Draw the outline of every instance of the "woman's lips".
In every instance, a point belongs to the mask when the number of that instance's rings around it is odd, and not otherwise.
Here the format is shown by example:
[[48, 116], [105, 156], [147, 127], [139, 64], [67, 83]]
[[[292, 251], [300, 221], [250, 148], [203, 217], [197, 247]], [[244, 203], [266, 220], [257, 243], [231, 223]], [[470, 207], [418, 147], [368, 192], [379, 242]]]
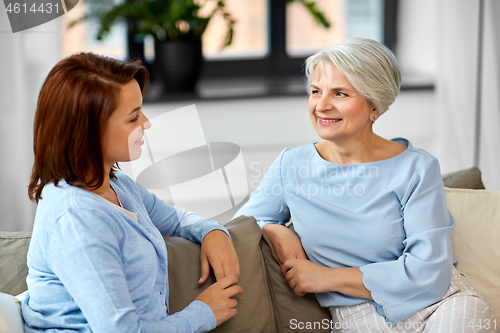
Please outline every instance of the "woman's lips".
[[141, 138], [134, 142], [134, 144], [141, 145], [145, 144], [144, 143], [144, 137], [141, 137]]
[[343, 120], [340, 118], [327, 118], [317, 117], [318, 119], [319, 124], [322, 126], [333, 126], [337, 124]]

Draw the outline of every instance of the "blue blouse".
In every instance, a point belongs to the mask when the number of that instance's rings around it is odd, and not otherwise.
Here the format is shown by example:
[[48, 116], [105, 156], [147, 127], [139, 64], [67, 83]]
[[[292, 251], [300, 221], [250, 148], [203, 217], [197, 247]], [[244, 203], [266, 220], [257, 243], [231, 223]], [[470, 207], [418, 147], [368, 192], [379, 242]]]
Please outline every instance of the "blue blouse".
[[216, 327], [216, 319], [210, 307], [201, 301], [193, 301], [184, 310], [169, 316], [166, 310], [169, 294], [167, 269], [167, 250], [162, 235], [185, 237], [199, 244], [207, 233], [215, 229], [227, 231], [223, 226], [216, 222], [166, 204], [151, 193], [138, 185], [123, 173], [117, 172], [117, 179], [109, 180], [125, 210], [137, 213], [137, 220], [106, 202], [91, 192], [60, 182], [60, 188], [48, 183], [44, 188], [37, 209], [32, 237], [28, 253], [29, 274], [27, 278], [28, 294], [21, 306], [27, 332], [62, 332], [66, 331], [118, 333], [129, 332], [206, 332]]
[[[414, 148], [407, 140], [399, 138], [392, 140], [408, 147], [405, 151], [389, 159], [367, 163], [343, 165], [331, 163], [321, 158], [313, 144], [285, 149], [271, 166], [257, 189], [235, 216], [243, 215], [254, 216], [261, 227], [268, 223], [282, 223], [292, 219], [295, 230], [299, 235], [306, 254], [312, 262], [328, 267], [359, 267], [363, 275], [363, 283], [370, 291], [379, 311], [391, 322], [399, 322], [437, 301], [444, 295], [451, 281], [453, 258], [450, 237], [455, 222], [448, 209], [438, 161], [426, 151]], [[323, 307], [359, 304], [368, 300], [334, 292], [315, 294], [319, 302]]]

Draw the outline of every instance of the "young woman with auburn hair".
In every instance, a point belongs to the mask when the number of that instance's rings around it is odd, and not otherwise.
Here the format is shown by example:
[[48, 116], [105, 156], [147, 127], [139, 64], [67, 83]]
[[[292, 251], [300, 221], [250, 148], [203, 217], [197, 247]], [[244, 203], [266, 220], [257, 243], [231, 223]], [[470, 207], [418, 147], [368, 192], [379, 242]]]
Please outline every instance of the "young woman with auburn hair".
[[[119, 171], [117, 162], [134, 160], [140, 156], [144, 131], [151, 126], [141, 109], [142, 101], [148, 86], [148, 72], [139, 62], [124, 62], [91, 53], [78, 53], [62, 60], [49, 73], [39, 95], [34, 124], [34, 165], [28, 190], [30, 198], [38, 203], [32, 237], [28, 253], [28, 293], [22, 304], [26, 332], [82, 331], [87, 332], [207, 332], [236, 314], [236, 301], [230, 297], [243, 292], [236, 284], [239, 276], [239, 263], [227, 230], [217, 222], [205, 219], [198, 215], [166, 204]], [[163, 239], [165, 235], [181, 236], [201, 244], [201, 273], [200, 284], [207, 280], [211, 264], [217, 280], [182, 311], [168, 315], [168, 301], [167, 250]]]

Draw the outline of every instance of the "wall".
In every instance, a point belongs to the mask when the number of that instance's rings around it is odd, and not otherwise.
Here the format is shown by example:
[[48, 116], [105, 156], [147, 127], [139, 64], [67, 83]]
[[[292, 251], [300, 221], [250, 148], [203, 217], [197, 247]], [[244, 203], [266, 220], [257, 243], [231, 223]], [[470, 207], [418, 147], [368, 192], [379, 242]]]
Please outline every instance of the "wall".
[[398, 41], [396, 53], [405, 73], [416, 73], [435, 78], [438, 68], [438, 39], [439, 35], [438, 28], [438, 1], [434, 0], [404, 0], [399, 2], [398, 15]]
[[[242, 149], [243, 157], [245, 161], [250, 189], [254, 189], [263, 175], [263, 170], [268, 167], [285, 147], [292, 147], [312, 142], [321, 141], [311, 124], [307, 109], [307, 96], [290, 97], [197, 102], [196, 105], [206, 139], [210, 142], [230, 142], [238, 144]], [[376, 122], [374, 129], [376, 133], [386, 138], [403, 137], [408, 138], [414, 146], [422, 148], [434, 153], [436, 148], [435, 143], [436, 128], [428, 121], [433, 115], [435, 111], [435, 103], [433, 93], [428, 91], [401, 93], [389, 110]], [[166, 112], [191, 104], [187, 102], [178, 102], [174, 103], [147, 104], [142, 108], [154, 125], [154, 117]]]
[[2, 215], [0, 222], [0, 230], [31, 230], [36, 205], [29, 201], [27, 189], [33, 161], [32, 142], [32, 127], [38, 93], [47, 74], [59, 59], [60, 55], [60, 39], [58, 19], [29, 30], [12, 34], [7, 15], [2, 4], [0, 4], [0, 141], [0, 211]]
[[[500, 2], [496, 0], [481, 0], [477, 1], [461, 0], [405, 0], [399, 2], [400, 6], [398, 33], [399, 33], [397, 54], [406, 74], [419, 73], [433, 80], [435, 84], [434, 113], [427, 120], [428, 125], [438, 128], [435, 135], [434, 154], [439, 160], [443, 171], [454, 171], [471, 167], [475, 165], [480, 168], [486, 188], [492, 190], [500, 190], [500, 176], [496, 167], [500, 162], [500, 156], [498, 148], [500, 144], [500, 98], [498, 92], [500, 88], [500, 29], [498, 21], [500, 14]], [[478, 40], [480, 24], [484, 28], [483, 35], [481, 86], [478, 91]], [[484, 3], [484, 18], [479, 22], [479, 4]], [[479, 153], [479, 160], [475, 161], [475, 152]], [[478, 109], [481, 115], [477, 119]]]

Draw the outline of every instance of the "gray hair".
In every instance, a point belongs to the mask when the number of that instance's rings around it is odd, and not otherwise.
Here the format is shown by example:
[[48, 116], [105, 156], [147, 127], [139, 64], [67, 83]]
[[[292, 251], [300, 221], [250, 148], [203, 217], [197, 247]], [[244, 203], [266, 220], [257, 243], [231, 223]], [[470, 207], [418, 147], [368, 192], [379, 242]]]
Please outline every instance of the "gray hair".
[[399, 92], [401, 84], [401, 73], [400, 66], [392, 51], [383, 45], [371, 39], [361, 38], [351, 38], [315, 54], [306, 59], [305, 67], [305, 71], [307, 78], [307, 84], [308, 92], [314, 77], [314, 72], [317, 66], [320, 65], [321, 72], [325, 74], [325, 65], [328, 60], [343, 73], [355, 89], [368, 101], [374, 106], [380, 115], [384, 113], [394, 101]]

